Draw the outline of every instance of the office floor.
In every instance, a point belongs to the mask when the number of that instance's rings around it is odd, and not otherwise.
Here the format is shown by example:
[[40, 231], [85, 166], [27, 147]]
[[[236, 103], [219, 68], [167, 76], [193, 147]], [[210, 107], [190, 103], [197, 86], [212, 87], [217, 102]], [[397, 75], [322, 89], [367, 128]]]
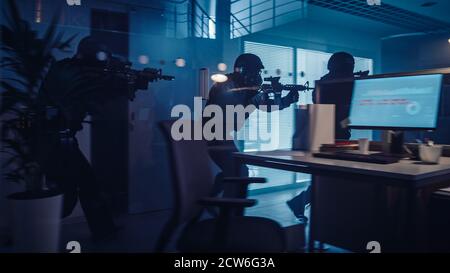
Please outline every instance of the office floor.
[[[141, 214], [125, 215], [117, 217], [117, 223], [123, 228], [116, 239], [108, 243], [94, 244], [90, 241], [89, 232], [86, 222], [80, 221], [68, 224], [64, 224], [62, 228], [61, 247], [61, 252], [69, 252], [64, 248], [69, 241], [77, 241], [80, 243], [82, 252], [129, 252], [133, 253], [142, 252], [152, 252], [157, 239], [165, 223], [170, 218], [170, 211], [165, 210]], [[284, 227], [291, 226], [299, 223], [286, 205], [286, 201], [297, 195], [304, 189], [300, 188], [255, 195], [249, 197], [258, 200], [258, 204], [246, 211], [246, 215], [266, 217], [276, 220]], [[346, 251], [332, 247], [328, 247], [326, 252], [340, 253]], [[0, 247], [0, 252], [7, 252], [9, 248]], [[167, 251], [173, 251], [173, 243], [168, 246]], [[309, 209], [307, 209], [305, 214], [309, 215]]]
[[[157, 239], [165, 223], [170, 218], [170, 211], [151, 212], [142, 214], [126, 215], [117, 217], [117, 223], [124, 228], [119, 234], [117, 240], [104, 244], [94, 244], [90, 242], [88, 228], [85, 222], [64, 225], [62, 232], [62, 248], [63, 252], [68, 241], [79, 241], [84, 251], [93, 252], [152, 252]], [[257, 205], [246, 210], [246, 215], [267, 217], [275, 220], [285, 227], [298, 224], [298, 222], [289, 209], [285, 202], [293, 197], [303, 189], [298, 189], [284, 190], [271, 193], [252, 195], [248, 198], [258, 199]], [[173, 243], [168, 246], [167, 251], [172, 251], [174, 248]]]

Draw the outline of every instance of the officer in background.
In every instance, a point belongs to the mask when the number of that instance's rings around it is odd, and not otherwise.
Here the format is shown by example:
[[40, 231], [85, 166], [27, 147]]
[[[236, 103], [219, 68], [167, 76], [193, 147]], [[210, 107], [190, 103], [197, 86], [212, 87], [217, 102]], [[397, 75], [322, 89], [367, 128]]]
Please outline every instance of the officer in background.
[[[340, 106], [336, 109], [335, 128], [335, 138], [341, 140], [346, 140], [350, 139], [351, 135], [350, 129], [345, 126], [345, 122], [347, 119], [349, 114], [350, 100], [348, 91], [351, 90], [351, 86], [353, 86], [355, 62], [354, 57], [350, 54], [346, 52], [336, 52], [330, 58], [328, 64], [329, 73], [322, 77], [320, 81], [326, 83], [321, 85], [321, 93], [333, 97], [332, 101]], [[333, 83], [333, 81], [340, 80], [345, 80], [347, 81], [340, 83]], [[316, 97], [313, 93], [313, 102], [316, 103]], [[343, 93], [339, 94], [340, 89], [348, 93]], [[326, 84], [327, 82], [331, 82], [330, 84]]]
[[[323, 76], [319, 81], [331, 81], [345, 79], [354, 80], [354, 75], [355, 61], [353, 56], [346, 52], [337, 52], [331, 56], [328, 62], [328, 66], [329, 73]], [[287, 202], [288, 206], [300, 222], [306, 223], [308, 219], [304, 214], [305, 207], [311, 202], [311, 185], [306, 190]], [[336, 130], [336, 134], [335, 138], [341, 140], [348, 140], [352, 136], [350, 131], [346, 126], [342, 126], [342, 122], [348, 118], [348, 114], [347, 111], [336, 111], [336, 122], [335, 126]], [[325, 91], [327, 85], [322, 85], [321, 91]], [[316, 103], [315, 98], [315, 94], [313, 94], [313, 102]], [[335, 84], [332, 88], [336, 88]], [[329, 90], [333, 92], [337, 90]]]
[[[210, 155], [213, 160], [221, 169], [222, 173], [218, 175], [216, 184], [215, 193], [221, 192], [222, 188], [220, 184], [220, 177], [248, 176], [248, 168], [244, 166], [237, 174], [234, 166], [233, 153], [239, 151], [230, 135], [240, 130], [243, 124], [238, 124], [236, 120], [232, 127], [234, 131], [226, 131], [226, 105], [234, 106], [241, 105], [245, 107], [252, 105], [261, 109], [261, 106], [267, 106], [267, 111], [272, 111], [271, 106], [277, 106], [279, 110], [285, 109], [293, 103], [297, 102], [299, 98], [298, 92], [292, 91], [280, 100], [276, 101], [270, 98], [268, 94], [259, 90], [264, 80], [261, 75], [264, 66], [260, 58], [253, 54], [246, 53], [241, 55], [235, 60], [233, 73], [227, 75], [228, 79], [222, 83], [215, 83], [210, 90], [209, 97], [206, 105], [217, 105], [222, 109], [224, 118], [223, 123], [223, 137], [221, 140], [215, 139], [207, 143], [210, 145]], [[245, 115], [246, 120], [249, 115]]]
[[117, 229], [112, 216], [101, 193], [99, 184], [95, 177], [94, 172], [90, 164], [79, 148], [76, 134], [83, 128], [82, 124], [88, 114], [96, 113], [100, 106], [109, 100], [121, 96], [130, 98], [134, 97], [134, 92], [139, 89], [147, 89], [148, 82], [140, 80], [130, 83], [128, 79], [119, 77], [111, 73], [104, 73], [103, 69], [112, 59], [111, 54], [103, 43], [92, 37], [88, 36], [80, 41], [75, 56], [57, 62], [52, 65], [44, 81], [39, 94], [40, 105], [44, 105], [47, 122], [41, 148], [44, 150], [41, 161], [49, 186], [59, 190], [64, 194], [63, 217], [70, 215], [79, 199], [94, 241], [104, 241], [114, 238]]

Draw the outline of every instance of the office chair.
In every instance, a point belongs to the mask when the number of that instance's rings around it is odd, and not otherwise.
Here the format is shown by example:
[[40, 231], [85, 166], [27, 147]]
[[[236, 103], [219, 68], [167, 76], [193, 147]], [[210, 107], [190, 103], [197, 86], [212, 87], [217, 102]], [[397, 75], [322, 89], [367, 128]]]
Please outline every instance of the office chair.
[[[210, 196], [213, 188], [215, 178], [211, 168], [211, 162], [209, 157], [207, 143], [203, 140], [185, 140], [175, 141], [171, 135], [171, 128], [174, 121], [164, 121], [159, 124], [167, 140], [169, 145], [175, 195], [175, 205], [173, 214], [163, 230], [156, 245], [156, 252], [162, 252], [171, 238], [179, 227], [184, 226], [177, 242], [177, 251], [184, 252], [282, 252], [286, 249], [286, 241], [284, 231], [278, 223], [270, 219], [258, 217], [236, 216], [233, 212], [256, 204], [256, 200], [237, 198], [222, 198]], [[222, 183], [231, 183], [241, 188], [247, 188], [249, 183], [264, 183], [266, 179], [258, 178], [224, 178]], [[219, 207], [219, 214], [216, 218], [201, 219], [206, 207]]]

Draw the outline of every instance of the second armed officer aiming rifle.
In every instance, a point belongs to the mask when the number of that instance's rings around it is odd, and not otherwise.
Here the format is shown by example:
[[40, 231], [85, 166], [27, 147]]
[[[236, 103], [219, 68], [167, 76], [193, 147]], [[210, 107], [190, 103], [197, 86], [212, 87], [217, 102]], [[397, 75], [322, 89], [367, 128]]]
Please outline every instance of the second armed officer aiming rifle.
[[105, 66], [100, 69], [107, 74], [113, 74], [124, 79], [128, 79], [130, 81], [137, 80], [139, 77], [148, 82], [154, 82], [160, 80], [171, 81], [175, 79], [173, 76], [163, 75], [161, 69], [151, 68], [145, 68], [142, 70], [138, 70], [132, 69], [132, 63], [128, 61], [123, 61], [116, 57], [111, 57], [108, 61]]
[[163, 75], [161, 69], [153, 68], [145, 68], [141, 70], [132, 69], [132, 63], [127, 60], [123, 60], [118, 57], [109, 56], [105, 61], [99, 61], [100, 65], [83, 65], [83, 69], [86, 73], [94, 75], [97, 77], [105, 77], [113, 79], [119, 79], [125, 83], [128, 90], [131, 100], [134, 99], [134, 95], [137, 90], [147, 90], [149, 82], [154, 82], [162, 80], [165, 81], [173, 81], [175, 77], [167, 75]]

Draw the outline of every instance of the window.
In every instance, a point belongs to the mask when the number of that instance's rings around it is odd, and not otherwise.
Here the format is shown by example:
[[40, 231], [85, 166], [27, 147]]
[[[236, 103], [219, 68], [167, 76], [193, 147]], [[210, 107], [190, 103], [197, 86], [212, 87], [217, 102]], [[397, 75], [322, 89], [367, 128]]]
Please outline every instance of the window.
[[232, 39], [274, 27], [297, 20], [306, 16], [307, 5], [307, 1], [301, 0], [231, 0], [230, 29], [230, 36]]
[[[279, 133], [272, 134], [271, 136], [277, 138], [270, 143], [245, 141], [245, 150], [269, 150], [291, 148], [292, 125], [293, 107], [283, 110], [278, 113], [268, 113], [257, 110], [250, 117], [246, 127], [249, 132], [257, 130], [257, 126], [262, 123], [266, 123], [270, 120], [272, 120], [270, 128], [279, 129]], [[280, 82], [285, 83], [294, 83], [293, 72], [293, 48], [285, 47], [257, 43], [249, 42], [245, 42], [245, 46], [244, 51], [248, 53], [253, 53], [260, 57], [265, 67], [262, 76], [265, 77], [274, 76], [281, 77]], [[280, 115], [277, 120], [274, 115]]]
[[[257, 110], [251, 114], [246, 124], [243, 129], [254, 134], [258, 131], [258, 126], [269, 126], [263, 128], [273, 128], [270, 135], [271, 139], [270, 143], [259, 141], [245, 141], [244, 146], [244, 151], [259, 151], [292, 148], [292, 143], [294, 106], [283, 110], [278, 113], [268, 113]], [[250, 42], [244, 42], [244, 52], [258, 55], [261, 59], [265, 67], [262, 77], [277, 76], [281, 77], [280, 82], [285, 83], [294, 83], [294, 65], [293, 61], [294, 55], [294, 48]], [[289, 184], [293, 184], [295, 176], [291, 173], [250, 166], [250, 176], [258, 176], [267, 177], [271, 186]], [[274, 118], [277, 114], [279, 118]], [[252, 189], [259, 186], [253, 186]]]
[[215, 13], [216, 1], [192, 1], [192, 7], [193, 17], [191, 22], [193, 30], [193, 36], [195, 37], [212, 39], [216, 39], [216, 24]]
[[212, 17], [208, 19], [208, 34], [211, 39], [215, 39], [216, 37], [216, 26], [215, 19], [216, 21], [215, 17]]

